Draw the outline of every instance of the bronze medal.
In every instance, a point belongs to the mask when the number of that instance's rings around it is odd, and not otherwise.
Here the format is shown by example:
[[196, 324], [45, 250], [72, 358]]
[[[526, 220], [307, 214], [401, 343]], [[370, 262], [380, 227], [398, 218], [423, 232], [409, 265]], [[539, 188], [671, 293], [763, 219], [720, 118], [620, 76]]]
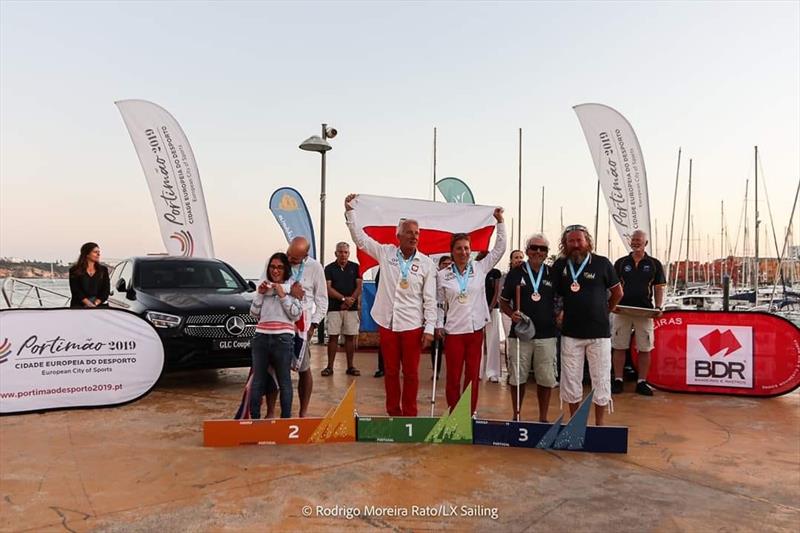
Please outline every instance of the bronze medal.
[[402, 278], [399, 283], [400, 288], [405, 289], [406, 289], [409, 287], [409, 283], [407, 279], [406, 278]]
[[457, 298], [457, 301], [462, 304], [464, 304], [468, 302], [468, 295], [465, 293], [460, 293]]
[[531, 296], [531, 300], [535, 302], [537, 302], [541, 300], [541, 296], [540, 293], [536, 292], [534, 292]]
[[580, 284], [576, 281], [575, 281], [571, 284], [570, 288], [572, 292], [579, 292], [580, 288]]

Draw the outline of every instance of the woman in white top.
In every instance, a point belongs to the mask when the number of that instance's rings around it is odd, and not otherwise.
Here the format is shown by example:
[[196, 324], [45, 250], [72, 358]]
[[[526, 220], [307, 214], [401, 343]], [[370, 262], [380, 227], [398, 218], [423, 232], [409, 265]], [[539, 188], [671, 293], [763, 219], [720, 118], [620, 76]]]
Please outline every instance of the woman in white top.
[[[491, 320], [485, 294], [485, 276], [497, 263], [506, 251], [506, 232], [503, 220], [503, 208], [496, 208], [493, 214], [498, 223], [494, 247], [485, 258], [479, 261], [470, 260], [471, 251], [469, 234], [454, 234], [451, 243], [451, 255], [453, 262], [451, 268], [437, 272], [437, 300], [443, 304], [438, 308], [436, 333], [439, 338], [444, 337], [447, 374], [446, 395], [448, 406], [452, 411], [468, 384], [472, 383], [471, 412], [475, 412], [478, 395], [478, 381], [483, 339], [483, 327]], [[462, 386], [462, 373], [466, 377]]]
[[291, 266], [285, 253], [274, 253], [267, 263], [265, 273], [253, 299], [250, 312], [258, 321], [255, 335], [251, 342], [253, 379], [250, 397], [250, 416], [254, 419], [260, 418], [262, 396], [276, 390], [276, 384], [270, 373], [270, 366], [274, 371], [280, 392], [281, 418], [291, 418], [293, 389], [291, 379], [291, 364], [294, 352], [295, 321], [302, 315], [302, 303], [290, 294], [291, 278]]

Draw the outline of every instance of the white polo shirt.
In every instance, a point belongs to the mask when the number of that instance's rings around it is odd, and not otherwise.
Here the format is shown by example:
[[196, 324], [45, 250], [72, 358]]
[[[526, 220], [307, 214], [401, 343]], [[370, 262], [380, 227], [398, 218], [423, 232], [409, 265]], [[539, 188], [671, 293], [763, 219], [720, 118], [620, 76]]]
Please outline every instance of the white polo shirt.
[[370, 237], [356, 224], [354, 211], [346, 211], [346, 222], [352, 238], [357, 247], [363, 250], [379, 262], [380, 270], [380, 283], [371, 312], [372, 319], [381, 327], [398, 332], [413, 330], [422, 327], [425, 333], [433, 334], [437, 318], [436, 303], [436, 267], [429, 257], [417, 251], [411, 264], [408, 277], [409, 287], [400, 288], [401, 273], [397, 257], [398, 247], [391, 244], [381, 244]]
[[[328, 307], [327, 282], [325, 279], [324, 269], [320, 262], [310, 257], [306, 257], [303, 261], [304, 265], [302, 277], [300, 283], [305, 293], [303, 300], [303, 310], [310, 314], [309, 324], [305, 324], [307, 329], [311, 322], [319, 324], [326, 315]], [[292, 276], [294, 281], [299, 271], [299, 266], [292, 265]]]
[[471, 261], [472, 267], [466, 289], [467, 301], [463, 303], [458, 301], [461, 290], [459, 282], [454, 271], [455, 265], [437, 273], [437, 298], [441, 304], [437, 313], [437, 328], [443, 328], [447, 334], [461, 334], [472, 333], [481, 329], [490, 321], [490, 313], [486, 302], [485, 285], [486, 276], [499, 261], [505, 252], [506, 248], [506, 232], [504, 223], [498, 223], [494, 247], [485, 258], [479, 261]]

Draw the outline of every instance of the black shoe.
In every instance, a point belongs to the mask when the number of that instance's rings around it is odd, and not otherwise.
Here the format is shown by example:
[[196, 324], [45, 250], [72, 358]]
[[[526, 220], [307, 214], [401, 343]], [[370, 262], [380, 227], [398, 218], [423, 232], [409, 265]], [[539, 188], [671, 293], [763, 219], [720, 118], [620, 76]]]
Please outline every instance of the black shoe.
[[[624, 385], [623, 380], [619, 379], [613, 379], [612, 381], [611, 390], [612, 394], [617, 394], [622, 393], [624, 389]], [[638, 391], [638, 386], [637, 388], [637, 393]]]
[[646, 381], [641, 381], [637, 383], [635, 391], [638, 394], [646, 396], [653, 396], [653, 390]]
[[384, 372], [385, 371], [379, 370], [375, 372], [374, 375], [375, 378], [379, 378], [384, 376]]

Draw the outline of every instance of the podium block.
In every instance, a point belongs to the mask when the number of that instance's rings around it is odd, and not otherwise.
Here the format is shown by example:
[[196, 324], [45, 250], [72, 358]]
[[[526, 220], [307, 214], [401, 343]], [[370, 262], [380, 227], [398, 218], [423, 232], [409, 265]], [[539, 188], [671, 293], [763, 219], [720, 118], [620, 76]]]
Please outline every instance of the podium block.
[[463, 393], [452, 413], [445, 413], [441, 418], [421, 417], [357, 417], [357, 440], [361, 442], [416, 442], [462, 444], [472, 444], [472, 423], [470, 412], [471, 384]]
[[357, 441], [362, 442], [423, 442], [439, 420], [438, 418], [422, 417], [357, 417]]
[[628, 428], [611, 426], [587, 426], [593, 393], [590, 393], [567, 424], [561, 424], [563, 416], [558, 418], [553, 424], [534, 422], [490, 420], [476, 419], [473, 424], [473, 443], [479, 445], [582, 451], [604, 453], [627, 453]]
[[331, 442], [354, 442], [356, 434], [354, 413], [355, 403], [355, 383], [353, 383], [340, 403], [335, 409], [331, 409], [324, 418], [296, 418], [253, 420], [212, 420], [204, 422], [204, 446], [230, 446], [260, 444], [297, 444]]

